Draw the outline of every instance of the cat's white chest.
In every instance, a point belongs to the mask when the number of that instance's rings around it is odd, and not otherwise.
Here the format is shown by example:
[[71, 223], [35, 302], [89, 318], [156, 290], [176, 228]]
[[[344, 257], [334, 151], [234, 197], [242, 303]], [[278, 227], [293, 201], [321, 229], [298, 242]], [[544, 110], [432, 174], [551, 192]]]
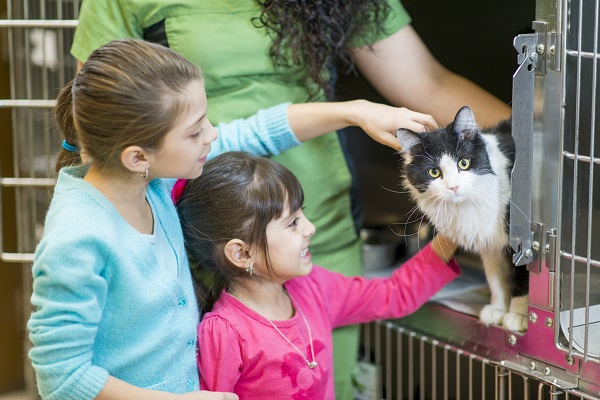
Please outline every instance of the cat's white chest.
[[438, 213], [434, 216], [430, 217], [431, 221], [440, 232], [457, 243], [466, 250], [477, 253], [481, 253], [487, 251], [500, 251], [506, 246], [508, 239], [502, 219], [503, 217], [502, 205], [495, 202], [490, 202], [488, 198], [485, 204], [468, 202], [456, 203], [445, 208], [445, 215]]

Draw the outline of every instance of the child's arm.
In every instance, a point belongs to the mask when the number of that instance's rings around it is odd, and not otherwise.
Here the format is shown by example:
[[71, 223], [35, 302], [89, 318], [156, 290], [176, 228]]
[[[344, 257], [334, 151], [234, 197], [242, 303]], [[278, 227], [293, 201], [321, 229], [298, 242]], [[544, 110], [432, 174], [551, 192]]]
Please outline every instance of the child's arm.
[[456, 246], [442, 237], [438, 236], [418, 253], [394, 271], [391, 277], [370, 279], [361, 276], [347, 278], [339, 274], [320, 269], [314, 274], [323, 298], [322, 302], [327, 305], [327, 309], [334, 326], [338, 326], [368, 322], [375, 320], [391, 318], [399, 318], [410, 314], [419, 308], [434, 294], [449, 282], [457, 277], [461, 273], [458, 265], [452, 258], [448, 264], [447, 259], [451, 258]]
[[360, 126], [373, 140], [397, 150], [401, 148], [394, 134], [399, 127], [407, 128], [418, 132], [437, 128], [437, 124], [431, 116], [400, 108], [374, 103], [364, 100], [342, 102], [323, 102], [299, 104], [291, 104], [287, 103], [261, 110], [251, 117], [217, 125], [219, 136], [212, 146], [209, 158], [228, 151], [247, 151], [256, 156], [276, 155], [305, 141], [316, 138], [327, 133], [350, 126]]
[[232, 393], [228, 393], [201, 391], [192, 392], [184, 394], [176, 394], [144, 389], [131, 385], [123, 381], [113, 377], [109, 377], [104, 387], [98, 395], [95, 400], [137, 400], [141, 399], [148, 400], [235, 400], [239, 397]]
[[363, 100], [352, 100], [354, 101], [338, 102], [291, 104], [288, 110], [288, 118], [293, 131], [300, 141], [305, 141], [319, 136], [324, 133], [344, 128], [350, 126], [357, 126], [363, 129], [371, 138], [380, 143], [399, 151], [400, 147], [395, 135], [397, 129], [404, 128], [418, 131], [433, 130], [438, 128], [436, 121], [429, 115], [416, 112], [403, 108], [399, 108]]

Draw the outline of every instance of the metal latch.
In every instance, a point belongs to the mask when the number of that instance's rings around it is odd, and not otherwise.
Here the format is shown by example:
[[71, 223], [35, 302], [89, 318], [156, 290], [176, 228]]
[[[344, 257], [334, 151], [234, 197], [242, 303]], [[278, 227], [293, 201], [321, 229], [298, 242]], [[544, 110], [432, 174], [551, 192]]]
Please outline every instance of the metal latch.
[[537, 34], [524, 34], [517, 36], [514, 40], [514, 47], [519, 52], [518, 57], [519, 66], [513, 76], [512, 135], [516, 146], [515, 163], [511, 174], [512, 190], [510, 209], [510, 244], [514, 252], [512, 261], [516, 265], [523, 265], [531, 263], [534, 257], [531, 212], [533, 153], [533, 110], [535, 67], [538, 60], [537, 45]]

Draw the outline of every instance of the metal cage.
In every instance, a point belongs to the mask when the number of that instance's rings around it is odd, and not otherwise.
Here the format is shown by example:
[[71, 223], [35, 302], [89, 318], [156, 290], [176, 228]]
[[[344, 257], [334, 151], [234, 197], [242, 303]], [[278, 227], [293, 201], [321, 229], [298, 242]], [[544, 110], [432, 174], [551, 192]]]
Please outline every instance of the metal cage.
[[596, 0], [538, 0], [533, 28], [535, 32], [515, 37], [518, 66], [513, 78], [513, 134], [517, 148], [515, 166], [512, 174], [511, 239], [515, 265], [526, 265], [530, 273], [529, 323], [527, 333], [512, 333], [495, 326], [484, 327], [473, 317], [430, 303], [413, 315], [401, 320], [367, 325], [363, 329], [364, 357], [380, 367], [379, 393], [385, 399], [478, 399], [482, 398], [511, 399], [600, 399], [600, 175], [600, 125], [596, 100], [600, 92], [598, 82], [600, 1]]

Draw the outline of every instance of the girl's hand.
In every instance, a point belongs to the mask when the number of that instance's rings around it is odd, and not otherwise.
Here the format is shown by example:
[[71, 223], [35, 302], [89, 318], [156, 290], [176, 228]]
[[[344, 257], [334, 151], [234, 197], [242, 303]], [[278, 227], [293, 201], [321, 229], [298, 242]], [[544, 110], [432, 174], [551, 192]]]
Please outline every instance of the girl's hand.
[[402, 149], [396, 137], [396, 129], [403, 128], [418, 132], [438, 129], [438, 125], [432, 116], [412, 111], [405, 108], [399, 108], [363, 100], [354, 100], [343, 102], [323, 102], [292, 104], [288, 107], [287, 113], [289, 125], [297, 139], [302, 142], [315, 138], [327, 133], [350, 126], [359, 126], [372, 138], [376, 141], [397, 150]]
[[136, 400], [140, 399], [149, 400], [239, 400], [238, 395], [231, 393], [226, 393], [203, 391], [198, 391], [181, 394], [176, 394], [137, 387], [110, 375], [104, 387], [95, 399], [96, 400]]
[[178, 396], [178, 399], [185, 400], [237, 400], [240, 398], [236, 394], [232, 393], [227, 393], [204, 391], [194, 392], [188, 393]]
[[438, 129], [438, 125], [431, 115], [415, 112], [405, 108], [398, 108], [382, 104], [374, 103], [364, 100], [357, 100], [348, 103], [350, 111], [353, 115], [352, 120], [354, 125], [361, 127], [371, 138], [380, 143], [388, 146], [396, 150], [401, 150], [401, 147], [396, 137], [396, 129], [403, 128], [416, 132], [430, 131]]
[[448, 238], [441, 234], [437, 234], [432, 240], [432, 250], [443, 260], [447, 263], [454, 257], [454, 255], [458, 248], [458, 245]]

